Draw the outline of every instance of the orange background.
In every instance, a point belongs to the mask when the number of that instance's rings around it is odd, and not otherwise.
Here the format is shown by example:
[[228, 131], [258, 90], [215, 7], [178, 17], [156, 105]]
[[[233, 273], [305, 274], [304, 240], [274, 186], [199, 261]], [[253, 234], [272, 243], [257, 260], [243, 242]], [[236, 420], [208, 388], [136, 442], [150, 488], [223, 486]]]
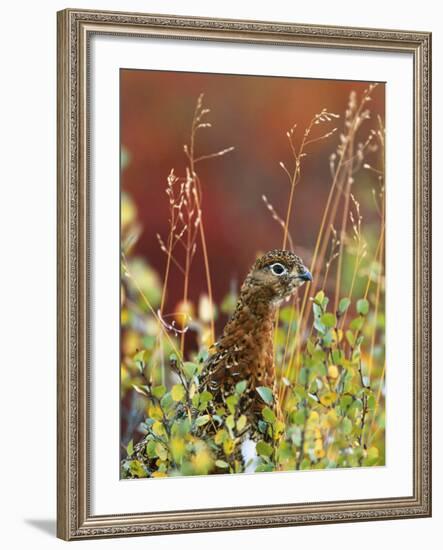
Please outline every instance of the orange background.
[[[135, 201], [143, 231], [135, 249], [136, 254], [144, 257], [162, 277], [166, 259], [155, 236], [158, 232], [166, 239], [168, 232], [168, 201], [165, 193], [167, 177], [173, 167], [177, 175], [184, 175], [186, 160], [182, 146], [188, 142], [195, 104], [200, 93], [204, 92], [204, 106], [212, 110], [206, 119], [213, 127], [199, 131], [196, 148], [197, 156], [234, 146], [236, 150], [224, 156], [199, 163], [197, 167], [203, 188], [203, 211], [215, 304], [220, 302], [234, 280], [240, 284], [258, 252], [281, 247], [283, 232], [266, 209], [262, 199], [264, 193], [281, 217], [285, 217], [290, 187], [287, 177], [279, 165], [282, 160], [290, 170], [294, 165], [285, 131], [297, 122], [296, 141], [301, 139], [303, 131], [314, 115], [323, 108], [339, 114], [341, 119], [314, 128], [315, 135], [320, 135], [338, 125], [338, 130], [333, 136], [308, 147], [308, 156], [304, 159], [301, 180], [297, 187], [290, 227], [297, 253], [309, 264], [331, 182], [328, 156], [336, 150], [351, 89], [357, 91], [357, 102], [368, 83], [347, 81], [132, 70], [121, 70], [121, 143], [131, 159], [122, 173], [122, 190], [128, 191]], [[370, 185], [365, 186], [366, 175], [361, 174], [353, 191], [360, 203], [366, 229], [372, 222], [377, 235], [379, 221], [370, 193]], [[190, 298], [194, 302], [206, 287], [199, 246], [191, 271]], [[165, 311], [171, 311], [182, 295], [182, 275], [173, 269]], [[374, 90], [370, 107], [372, 119], [378, 114], [384, 119], [384, 85]], [[373, 120], [363, 124], [359, 140], [364, 142], [371, 127], [378, 127]]]

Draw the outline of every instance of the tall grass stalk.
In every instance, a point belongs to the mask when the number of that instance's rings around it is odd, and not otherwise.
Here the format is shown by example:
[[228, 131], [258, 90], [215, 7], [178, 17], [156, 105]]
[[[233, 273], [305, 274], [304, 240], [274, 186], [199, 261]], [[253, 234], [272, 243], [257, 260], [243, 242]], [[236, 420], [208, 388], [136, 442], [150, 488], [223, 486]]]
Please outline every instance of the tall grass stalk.
[[[297, 124], [293, 125], [286, 133], [293, 159], [294, 167], [293, 165], [292, 175], [282, 160], [279, 164], [289, 179], [290, 187], [288, 202], [285, 219], [283, 224], [265, 197], [263, 199], [274, 218], [279, 222], [283, 229], [282, 249], [286, 249], [288, 240], [291, 244], [291, 249], [293, 249], [293, 244], [290, 235], [289, 227], [292, 214], [296, 186], [300, 180], [302, 160], [307, 156], [306, 149], [308, 145], [327, 139], [337, 131], [336, 127], [317, 136], [312, 137], [312, 132], [314, 127], [325, 123], [329, 123], [338, 118], [338, 114], [330, 112], [324, 108], [320, 112], [315, 114], [304, 131], [298, 149], [295, 141]], [[285, 366], [290, 336], [290, 330], [288, 330], [286, 337], [285, 349], [283, 354], [282, 365]], [[279, 328], [279, 308], [277, 308], [275, 325], [274, 340], [276, 341]], [[291, 327], [294, 320], [294, 308], [292, 308], [290, 323]], [[293, 297], [293, 305], [298, 302], [298, 297]]]
[[[358, 106], [354, 105], [355, 101], [355, 95], [351, 94], [347, 112], [346, 111], [344, 133], [340, 134], [340, 142], [335, 153], [331, 156], [332, 182], [323, 212], [319, 230], [317, 236], [310, 268], [313, 275], [313, 282], [305, 288], [300, 309], [296, 339], [296, 344], [293, 348], [285, 371], [285, 378], [295, 381], [300, 365], [300, 356], [301, 348], [310, 316], [310, 311], [307, 307], [308, 302], [316, 293], [320, 287], [320, 276], [332, 230], [334, 226], [340, 200], [344, 195], [346, 200], [346, 194], [343, 190], [343, 185], [347, 178], [349, 189], [352, 182], [352, 169], [348, 165], [353, 163], [355, 158], [359, 160], [358, 169], [362, 164], [364, 151], [370, 144], [372, 140], [371, 133], [366, 142], [355, 152], [355, 143], [356, 135], [362, 124], [369, 116], [369, 111], [365, 108], [367, 103], [371, 100], [371, 94], [377, 84], [371, 84], [365, 91]], [[284, 401], [286, 393], [286, 386], [280, 385], [280, 398]], [[346, 223], [342, 222], [341, 228], [346, 231]], [[341, 248], [338, 258], [343, 255], [343, 248]], [[341, 280], [337, 284], [340, 289]], [[339, 239], [341, 244], [344, 239]], [[338, 162], [334, 162], [338, 156]], [[293, 327], [289, 326], [288, 331]]]

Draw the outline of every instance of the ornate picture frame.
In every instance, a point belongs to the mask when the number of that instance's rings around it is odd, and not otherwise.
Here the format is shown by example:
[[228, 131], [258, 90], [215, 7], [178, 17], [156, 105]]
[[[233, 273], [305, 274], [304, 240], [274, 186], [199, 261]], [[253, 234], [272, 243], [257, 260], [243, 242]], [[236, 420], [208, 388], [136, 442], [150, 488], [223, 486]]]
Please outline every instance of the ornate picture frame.
[[[253, 21], [240, 21], [191, 17], [123, 13], [68, 9], [58, 13], [58, 167], [57, 171], [58, 237], [58, 370], [57, 374], [58, 458], [57, 485], [58, 489], [57, 530], [59, 537], [66, 540], [137, 535], [147, 535], [344, 522], [425, 517], [431, 516], [431, 33], [422, 32], [336, 27]], [[92, 209], [90, 199], [91, 168], [89, 164], [90, 130], [89, 80], [91, 67], [89, 58], [91, 39], [96, 35], [179, 39], [202, 42], [258, 44], [271, 47], [286, 46], [409, 54], [413, 59], [413, 233], [410, 244], [413, 251], [413, 312], [413, 404], [412, 495], [401, 497], [327, 501], [321, 502], [196, 509], [179, 511], [164, 510], [126, 514], [94, 515], [91, 510], [89, 445], [91, 436], [90, 395], [91, 297], [90, 280], [91, 250], [90, 246]]]

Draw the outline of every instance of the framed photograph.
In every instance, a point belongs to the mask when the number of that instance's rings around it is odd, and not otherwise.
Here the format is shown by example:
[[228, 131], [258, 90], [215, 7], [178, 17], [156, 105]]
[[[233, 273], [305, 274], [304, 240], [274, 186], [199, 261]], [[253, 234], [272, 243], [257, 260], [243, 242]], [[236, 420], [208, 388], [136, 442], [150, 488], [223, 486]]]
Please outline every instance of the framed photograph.
[[73, 539], [421, 517], [431, 515], [431, 313], [430, 34], [425, 32], [369, 29], [92, 11], [71, 9], [58, 12], [58, 537]]

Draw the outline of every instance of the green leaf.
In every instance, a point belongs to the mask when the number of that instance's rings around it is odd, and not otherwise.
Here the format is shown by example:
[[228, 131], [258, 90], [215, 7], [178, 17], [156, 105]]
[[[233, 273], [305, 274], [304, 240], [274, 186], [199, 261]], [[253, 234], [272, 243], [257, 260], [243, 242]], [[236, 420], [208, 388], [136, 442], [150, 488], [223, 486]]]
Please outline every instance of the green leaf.
[[309, 369], [305, 367], [302, 367], [299, 374], [299, 380], [300, 384], [304, 385], [307, 383], [309, 375]]
[[304, 425], [306, 417], [306, 414], [305, 409], [301, 409], [292, 415], [292, 420], [294, 424], [299, 425]]
[[200, 404], [200, 408], [202, 409], [206, 408], [207, 404], [213, 399], [213, 394], [208, 391], [204, 391], [200, 394], [199, 398]]
[[278, 455], [281, 460], [285, 460], [289, 459], [293, 457], [293, 453], [291, 444], [285, 441], [282, 441], [279, 446], [278, 451]]
[[127, 455], [130, 456], [132, 455], [134, 451], [133, 440], [131, 439], [128, 444], [126, 448]]
[[197, 370], [198, 366], [194, 363], [190, 362], [185, 362], [183, 365], [183, 371], [185, 375], [188, 380], [192, 379], [193, 376]]
[[329, 328], [331, 328], [335, 326], [337, 321], [335, 315], [331, 313], [324, 313], [321, 318], [321, 323], [325, 326]]
[[241, 394], [246, 390], [247, 385], [247, 381], [241, 381], [236, 384], [235, 389], [236, 393]]
[[346, 338], [350, 345], [353, 347], [355, 343], [355, 337], [353, 332], [349, 330], [347, 330], [346, 333]]
[[180, 384], [177, 384], [172, 387], [171, 394], [173, 400], [178, 402], [182, 400], [183, 399], [185, 395], [185, 391], [184, 387]]
[[325, 296], [324, 292], [321, 289], [316, 295], [314, 299], [315, 302], [321, 306], [323, 305], [323, 303]]
[[165, 460], [168, 458], [168, 454], [167, 450], [163, 445], [162, 443], [158, 442], [156, 445], [156, 451], [158, 456], [161, 460]]
[[342, 419], [342, 428], [343, 432], [345, 435], [349, 435], [352, 431], [352, 423], [350, 419], [346, 417]]
[[153, 458], [157, 457], [156, 442], [156, 441], [152, 439], [147, 443], [146, 448], [146, 453], [149, 458]]
[[270, 457], [272, 454], [273, 449], [271, 445], [263, 441], [259, 441], [256, 445], [256, 451], [258, 455], [263, 456]]
[[357, 312], [361, 315], [367, 315], [367, 314], [369, 310], [369, 304], [368, 300], [364, 299], [359, 299], [357, 302], [356, 306]]
[[334, 340], [334, 336], [331, 330], [329, 328], [328, 331], [324, 334], [323, 339], [323, 347], [330, 348]]
[[208, 415], [202, 415], [204, 416], [197, 417], [197, 418], [195, 421], [195, 425], [198, 427], [202, 426], [206, 424], [210, 421], [210, 416]]
[[226, 418], [225, 423], [228, 428], [233, 429], [235, 425], [235, 423], [234, 416], [231, 414]]
[[356, 331], [360, 331], [363, 326], [364, 322], [364, 318], [362, 317], [356, 317], [356, 318], [352, 320], [349, 326], [350, 329]]
[[174, 402], [171, 395], [171, 392], [168, 392], [162, 397], [160, 403], [162, 408], [167, 411], [171, 408]]
[[267, 423], [261, 420], [259, 420], [258, 423], [258, 428], [261, 433], [266, 433], [267, 427]]
[[317, 363], [315, 370], [318, 374], [320, 376], [325, 376], [327, 375], [327, 371], [326, 367], [324, 363], [319, 363], [318, 365]]
[[315, 319], [319, 319], [323, 313], [323, 311], [322, 307], [315, 302], [313, 304], [313, 309], [314, 317]]
[[275, 470], [275, 466], [271, 463], [268, 464], [264, 463], [262, 464], [260, 464], [256, 467], [255, 472], [271, 472]]
[[323, 335], [326, 331], [326, 328], [318, 317], [314, 321], [314, 327], [319, 333]]
[[239, 398], [238, 396], [234, 394], [235, 395], [230, 395], [230, 396], [226, 398], [226, 404], [231, 414], [233, 414], [235, 413], [236, 405], [238, 404]]
[[359, 412], [360, 411], [361, 411], [363, 407], [363, 405], [362, 400], [357, 398], [353, 402], [349, 408], [346, 414], [350, 417], [354, 416], [355, 418]]
[[311, 339], [308, 339], [307, 342], [307, 349], [308, 353], [312, 355], [315, 351], [315, 346]]
[[300, 385], [301, 384], [296, 384], [298, 385], [294, 386], [293, 391], [294, 396], [296, 396], [298, 401], [305, 399], [306, 399], [307, 395], [307, 392], [305, 387]]
[[349, 395], [345, 395], [340, 398], [340, 407], [343, 409], [347, 409], [351, 404], [353, 400], [351, 396]]
[[217, 467], [222, 468], [224, 469], [229, 468], [229, 464], [226, 462], [222, 460], [216, 460], [215, 464], [216, 464]]
[[273, 424], [276, 420], [275, 414], [274, 413], [269, 407], [265, 407], [262, 411], [262, 415], [265, 421], [271, 424]]
[[161, 399], [166, 392], [166, 387], [162, 385], [160, 385], [152, 388], [152, 393], [156, 398]]
[[334, 364], [339, 365], [341, 365], [343, 361], [344, 357], [343, 353], [342, 351], [338, 349], [334, 349], [332, 352], [332, 357]]
[[256, 388], [256, 390], [265, 403], [270, 404], [272, 404], [274, 400], [273, 394], [271, 389], [267, 387], [263, 386], [261, 386]]
[[149, 357], [149, 355], [147, 351], [145, 350], [141, 350], [134, 355], [133, 359], [136, 363], [137, 362], [144, 364], [146, 363]]
[[349, 298], [345, 297], [341, 299], [339, 303], [338, 310], [340, 314], [344, 314], [347, 310], [348, 309], [351, 302]]
[[146, 472], [143, 465], [139, 461], [135, 460], [131, 460], [129, 464], [130, 468], [130, 471], [133, 476], [141, 478], [147, 476]]

